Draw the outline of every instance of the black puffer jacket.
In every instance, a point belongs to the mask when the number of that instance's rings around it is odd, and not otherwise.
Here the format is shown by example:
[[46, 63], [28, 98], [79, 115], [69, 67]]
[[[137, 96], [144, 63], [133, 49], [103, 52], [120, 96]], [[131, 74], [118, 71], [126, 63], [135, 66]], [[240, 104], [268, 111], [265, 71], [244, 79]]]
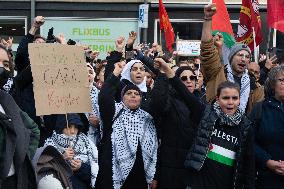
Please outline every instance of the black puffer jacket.
[[[254, 147], [253, 134], [251, 124], [252, 124], [246, 116], [243, 116], [242, 120], [239, 125], [240, 129], [239, 137], [240, 139], [239, 147], [236, 154], [236, 162], [234, 168], [233, 189], [254, 188], [254, 172], [255, 168], [254, 152]], [[190, 149], [185, 162], [185, 167], [199, 171], [201, 170], [206, 159], [208, 151], [212, 133], [217, 123], [218, 125], [218, 116], [214, 111], [211, 106], [207, 106], [205, 110], [201, 121], [200, 122], [196, 136], [196, 137]]]

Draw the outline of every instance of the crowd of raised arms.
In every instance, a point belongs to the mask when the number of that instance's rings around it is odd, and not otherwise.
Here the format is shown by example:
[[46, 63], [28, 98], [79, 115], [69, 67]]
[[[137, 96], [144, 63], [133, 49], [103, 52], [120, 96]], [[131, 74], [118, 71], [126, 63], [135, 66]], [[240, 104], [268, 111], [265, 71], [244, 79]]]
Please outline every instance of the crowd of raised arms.
[[[105, 59], [98, 59], [99, 53], [83, 45], [86, 62], [86, 80], [88, 77], [92, 111], [83, 113], [79, 112], [36, 116], [36, 108], [34, 94], [34, 85], [29, 48], [29, 43], [46, 43], [46, 38], [36, 34], [45, 21], [41, 15], [36, 17], [27, 35], [23, 37], [14, 56], [12, 50], [13, 38], [1, 39], [0, 56], [0, 189], [158, 189], [284, 189], [284, 60], [276, 54], [272, 56], [259, 55], [260, 61], [252, 62], [252, 52], [246, 44], [237, 43], [231, 47], [228, 56], [223, 56], [222, 51], [224, 39], [221, 33], [212, 36], [212, 17], [216, 12], [214, 3], [204, 6], [204, 17], [199, 57], [180, 57], [176, 52], [170, 53], [164, 52], [158, 43], [153, 43], [150, 48], [145, 48], [142, 44], [134, 45], [138, 34], [132, 31], [127, 39], [119, 36], [115, 42], [116, 49], [108, 53]], [[63, 33], [53, 41], [68, 47]]]

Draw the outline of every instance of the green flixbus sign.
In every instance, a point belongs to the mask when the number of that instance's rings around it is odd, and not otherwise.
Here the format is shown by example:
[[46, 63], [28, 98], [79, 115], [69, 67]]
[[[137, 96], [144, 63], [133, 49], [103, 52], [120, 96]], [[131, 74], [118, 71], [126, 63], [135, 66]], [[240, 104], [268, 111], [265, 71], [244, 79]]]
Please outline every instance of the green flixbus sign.
[[[66, 40], [71, 39], [80, 44], [87, 45], [93, 50], [101, 51], [99, 58], [104, 59], [109, 51], [115, 50], [115, 40], [120, 36], [124, 36], [126, 40], [129, 32], [133, 31], [137, 32], [139, 37], [138, 23], [138, 19], [135, 18], [131, 19], [120, 18], [106, 19], [100, 19], [78, 18], [74, 18], [52, 17], [47, 17], [44, 24], [41, 28], [41, 35], [47, 37], [49, 29], [52, 27], [54, 28], [54, 35], [57, 36], [61, 33], [63, 33], [66, 39]], [[139, 39], [136, 40], [139, 42]]]

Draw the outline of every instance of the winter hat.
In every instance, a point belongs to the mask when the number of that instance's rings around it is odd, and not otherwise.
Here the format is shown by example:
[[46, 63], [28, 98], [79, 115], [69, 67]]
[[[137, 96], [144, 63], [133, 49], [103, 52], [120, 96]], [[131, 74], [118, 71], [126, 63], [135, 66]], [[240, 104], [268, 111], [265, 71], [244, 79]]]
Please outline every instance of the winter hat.
[[121, 93], [121, 97], [123, 100], [123, 97], [128, 90], [135, 90], [140, 93], [138, 94], [141, 96], [142, 96], [142, 92], [141, 91], [137, 86], [133, 84], [128, 84], [130, 85], [126, 85], [122, 90]]
[[[55, 128], [56, 133], [62, 133], [63, 129], [67, 127], [66, 119], [66, 115], [64, 114], [60, 114], [62, 115], [57, 115], [57, 118]], [[83, 124], [79, 115], [75, 113], [71, 113], [73, 114], [67, 114], [68, 124], [69, 125], [74, 124], [79, 129], [83, 127]]]
[[179, 78], [183, 71], [188, 70], [192, 71], [193, 75], [194, 73], [194, 71], [191, 67], [187, 66], [181, 66], [183, 67], [179, 67], [176, 71], [175, 75]]
[[236, 43], [235, 45], [230, 48], [230, 52], [228, 56], [228, 59], [231, 64], [231, 61], [234, 55], [238, 52], [242, 50], [246, 50], [249, 54], [251, 54], [251, 50], [250, 49], [246, 44], [240, 43]]

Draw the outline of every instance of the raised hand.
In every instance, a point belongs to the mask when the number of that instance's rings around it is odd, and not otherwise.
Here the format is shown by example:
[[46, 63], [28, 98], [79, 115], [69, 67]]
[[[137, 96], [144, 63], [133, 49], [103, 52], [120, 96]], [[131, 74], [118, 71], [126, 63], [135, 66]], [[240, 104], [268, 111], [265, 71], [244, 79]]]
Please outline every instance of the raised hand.
[[266, 59], [265, 67], [270, 70], [271, 69], [274, 67], [278, 66], [278, 64], [276, 64], [277, 58], [277, 56], [275, 55], [271, 57]]
[[39, 28], [44, 24], [45, 20], [43, 16], [38, 16], [36, 17], [35, 18], [33, 24], [33, 25], [35, 28]]
[[67, 44], [66, 38], [65, 37], [63, 33], [61, 33], [57, 36], [57, 40], [58, 38], [59, 43], [63, 44]]
[[204, 18], [207, 19], [211, 19], [214, 14], [216, 14], [216, 10], [217, 12], [216, 8], [216, 4], [209, 4], [205, 6], [204, 9]]
[[122, 72], [123, 69], [125, 65], [125, 63], [125, 62], [123, 61], [115, 63], [114, 67], [115, 66], [113, 73], [114, 75], [118, 77]]
[[119, 36], [121, 37], [118, 37], [116, 41], [115, 40], [116, 49], [118, 52], [122, 52], [124, 48], [125, 44], [125, 38], [123, 36]]
[[94, 116], [96, 115], [90, 114], [89, 117], [89, 121], [92, 125], [93, 127], [97, 128], [99, 125], [99, 121], [98, 117]]
[[137, 33], [133, 31], [132, 30], [129, 34], [129, 36], [127, 40], [127, 47], [129, 47], [133, 45], [137, 37]]
[[173, 78], [175, 75], [174, 71], [170, 68], [169, 64], [168, 64], [161, 58], [156, 58], [154, 61], [154, 67], [160, 70], [160, 71], [165, 73], [168, 78]]
[[214, 44], [218, 49], [222, 49], [222, 47], [224, 43], [224, 39], [222, 34], [221, 33], [217, 33], [213, 38], [214, 42]]

